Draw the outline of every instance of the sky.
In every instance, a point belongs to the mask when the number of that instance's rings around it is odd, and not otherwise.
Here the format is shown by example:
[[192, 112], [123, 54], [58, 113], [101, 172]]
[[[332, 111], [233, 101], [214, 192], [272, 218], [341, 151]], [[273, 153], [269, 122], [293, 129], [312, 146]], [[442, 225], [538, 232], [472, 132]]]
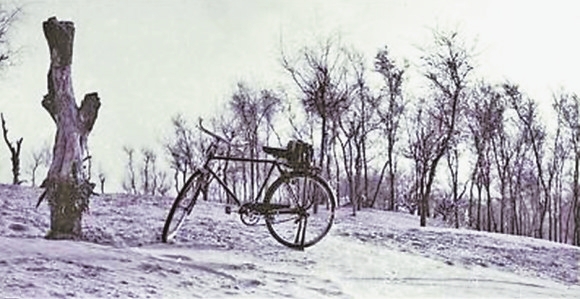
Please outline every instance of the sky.
[[[141, 0], [113, 1], [24, 0], [10, 3], [23, 7], [22, 14], [10, 34], [12, 47], [19, 49], [12, 65], [0, 73], [0, 111], [5, 115], [11, 140], [24, 137], [22, 153], [23, 178], [29, 178], [26, 172], [31, 152], [47, 142], [51, 144], [56, 127], [40, 102], [46, 91], [46, 76], [49, 64], [48, 47], [42, 31], [42, 22], [52, 16], [75, 23], [76, 30], [72, 68], [74, 92], [79, 103], [85, 93], [98, 92], [103, 104], [89, 141], [94, 171], [103, 171], [107, 176], [107, 187], [119, 191], [123, 175], [122, 168], [126, 161], [122, 148], [127, 146], [139, 149], [146, 146], [155, 149], [161, 156], [161, 144], [171, 133], [170, 119], [179, 113], [193, 123], [200, 117], [209, 117], [220, 112], [240, 80], [255, 88], [292, 87], [289, 77], [280, 66], [281, 52], [290, 53], [333, 35], [339, 35], [343, 43], [364, 54], [369, 64], [379, 48], [388, 45], [395, 58], [416, 64], [421, 54], [418, 48], [429, 43], [433, 28], [458, 29], [468, 42], [472, 41], [476, 51], [477, 75], [493, 81], [509, 80], [520, 85], [522, 90], [549, 108], [552, 93], [562, 88], [580, 93], [580, 61], [577, 57], [580, 47], [574, 31], [580, 27], [580, 12], [575, 1], [499, 1], [421, 0], [414, 1], [392, 0], [305, 0], [283, 1], [256, 0], [234, 1], [169, 0], [163, 1]], [[10, 182], [9, 152], [3, 143], [0, 150], [0, 182]]]

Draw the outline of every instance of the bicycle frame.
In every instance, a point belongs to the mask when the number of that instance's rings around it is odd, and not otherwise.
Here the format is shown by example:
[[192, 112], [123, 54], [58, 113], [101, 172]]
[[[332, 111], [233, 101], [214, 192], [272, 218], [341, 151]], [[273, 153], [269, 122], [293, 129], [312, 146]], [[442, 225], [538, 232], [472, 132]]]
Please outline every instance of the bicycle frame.
[[[228, 203], [225, 207], [226, 214], [231, 214], [232, 210], [229, 204], [236, 204], [239, 208], [237, 212], [245, 225], [253, 226], [263, 219], [271, 235], [280, 243], [291, 248], [303, 249], [316, 243], [328, 233], [333, 221], [336, 204], [334, 196], [328, 184], [319, 174], [319, 169], [311, 165], [312, 155], [311, 146], [299, 141], [289, 141], [287, 148], [263, 147], [264, 152], [274, 158], [266, 159], [245, 157], [240, 145], [234, 144], [222, 137], [204, 128], [200, 119], [199, 128], [215, 140], [205, 149], [204, 162], [189, 177], [180, 190], [169, 212], [163, 228], [162, 241], [167, 242], [175, 237], [177, 232], [187, 216], [191, 213], [201, 192], [206, 197], [212, 180], [215, 179], [228, 196]], [[263, 165], [264, 172], [263, 182], [252, 180], [251, 198], [245, 194], [242, 201], [233, 190], [236, 185], [228, 184], [218, 174], [228, 162], [248, 163]], [[219, 141], [228, 145], [226, 153], [218, 147]], [[280, 176], [273, 179], [273, 173], [276, 168]], [[326, 204], [326, 209], [318, 209], [318, 204]], [[232, 149], [240, 153], [230, 156]], [[310, 222], [310, 231], [306, 228]], [[214, 165], [214, 161], [221, 162]], [[254, 191], [260, 185], [256, 193]]]
[[237, 206], [241, 206], [244, 203], [237, 196], [229, 187], [216, 173], [209, 165], [211, 161], [228, 161], [246, 163], [271, 164], [266, 176], [259, 189], [258, 192], [252, 202], [257, 202], [263, 193], [266, 188], [274, 170], [277, 169], [279, 173], [283, 174], [287, 172], [282, 167], [284, 164], [279, 161], [272, 159], [255, 159], [238, 157], [234, 157], [215, 155], [210, 155], [207, 159], [202, 168], [202, 172], [203, 171], [211, 176], [211, 180], [208, 180], [206, 184], [209, 185], [214, 178], [220, 186], [225, 190], [227, 194], [234, 202]]

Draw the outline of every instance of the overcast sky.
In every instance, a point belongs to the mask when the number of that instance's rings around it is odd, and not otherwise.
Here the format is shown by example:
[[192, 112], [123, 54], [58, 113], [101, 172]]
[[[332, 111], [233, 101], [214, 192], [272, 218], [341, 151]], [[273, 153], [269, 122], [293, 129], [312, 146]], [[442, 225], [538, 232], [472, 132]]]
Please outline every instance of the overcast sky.
[[[397, 58], [418, 61], [417, 46], [428, 44], [431, 28], [458, 28], [468, 40], [476, 41], [478, 67], [477, 74], [496, 81], [508, 79], [521, 85], [523, 90], [544, 103], [551, 102], [551, 93], [561, 87], [580, 93], [580, 60], [577, 56], [580, 50], [576, 32], [580, 25], [580, 11], [574, 1], [475, 1], [331, 0], [325, 1], [225, 0], [197, 1], [193, 0], [61, 1], [25, 0], [21, 17], [13, 31], [12, 45], [20, 49], [14, 66], [4, 71], [0, 78], [0, 111], [4, 113], [12, 139], [23, 137], [23, 173], [27, 170], [31, 151], [45, 141], [52, 142], [55, 125], [39, 103], [46, 92], [46, 75], [49, 64], [48, 48], [42, 32], [42, 22], [51, 16], [74, 22], [76, 27], [73, 63], [73, 80], [75, 95], [80, 102], [85, 93], [96, 91], [101, 96], [102, 106], [89, 142], [94, 158], [94, 168], [102, 168], [108, 175], [108, 187], [119, 188], [125, 158], [121, 148], [125, 145], [140, 148], [144, 146], [158, 147], [169, 131], [171, 117], [180, 112], [193, 122], [200, 116], [215, 114], [231, 94], [237, 82], [241, 80], [256, 88], [272, 88], [288, 84], [289, 77], [282, 71], [279, 61], [281, 48], [288, 52], [334, 34], [340, 34], [343, 43], [361, 51], [370, 63], [379, 48], [388, 45]], [[10, 167], [7, 148], [0, 144], [0, 182], [10, 182]]]

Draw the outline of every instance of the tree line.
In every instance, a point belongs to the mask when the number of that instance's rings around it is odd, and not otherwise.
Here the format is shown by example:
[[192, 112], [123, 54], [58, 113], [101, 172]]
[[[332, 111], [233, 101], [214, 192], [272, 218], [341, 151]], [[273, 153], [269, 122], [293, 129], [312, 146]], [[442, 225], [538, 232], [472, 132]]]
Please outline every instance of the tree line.
[[[580, 245], [580, 212], [579, 197], [580, 139], [579, 97], [572, 92], [562, 90], [553, 94], [551, 115], [556, 115], [555, 125], [542, 118], [537, 100], [530, 97], [513, 82], [491, 82], [477, 76], [472, 48], [458, 32], [433, 32], [433, 40], [423, 51], [418, 68], [424, 80], [424, 90], [412, 90], [406, 86], [410, 76], [409, 64], [392, 56], [388, 47], [378, 49], [370, 69], [361, 53], [343, 46], [337, 39], [330, 38], [314, 46], [304, 47], [292, 55], [282, 54], [281, 65], [293, 83], [294, 90], [278, 90], [252, 87], [240, 81], [222, 113], [211, 120], [212, 127], [233, 143], [241, 144], [243, 152], [253, 158], [264, 157], [260, 147], [269, 144], [285, 145], [282, 136], [305, 140], [314, 144], [317, 149], [315, 163], [334, 187], [341, 205], [350, 207], [354, 216], [361, 208], [378, 208], [419, 214], [422, 227], [431, 218], [439, 217], [453, 226], [546, 239]], [[202, 155], [208, 140], [180, 115], [172, 119], [175, 134], [165, 145], [166, 155], [170, 158], [175, 190], [179, 189]], [[246, 198], [252, 198], [265, 171], [257, 165], [233, 165], [229, 163], [220, 168], [224, 181], [229, 182]], [[227, 202], [227, 194], [218, 197]]]

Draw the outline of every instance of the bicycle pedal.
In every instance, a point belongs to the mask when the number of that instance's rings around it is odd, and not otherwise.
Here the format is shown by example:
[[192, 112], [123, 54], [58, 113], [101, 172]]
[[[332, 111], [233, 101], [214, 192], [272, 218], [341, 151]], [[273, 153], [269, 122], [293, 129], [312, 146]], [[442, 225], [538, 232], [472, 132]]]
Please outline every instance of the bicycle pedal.
[[231, 215], [232, 210], [231, 212], [231, 207], [230, 206], [226, 206], [225, 209], [225, 213], [229, 215], [230, 213]]

